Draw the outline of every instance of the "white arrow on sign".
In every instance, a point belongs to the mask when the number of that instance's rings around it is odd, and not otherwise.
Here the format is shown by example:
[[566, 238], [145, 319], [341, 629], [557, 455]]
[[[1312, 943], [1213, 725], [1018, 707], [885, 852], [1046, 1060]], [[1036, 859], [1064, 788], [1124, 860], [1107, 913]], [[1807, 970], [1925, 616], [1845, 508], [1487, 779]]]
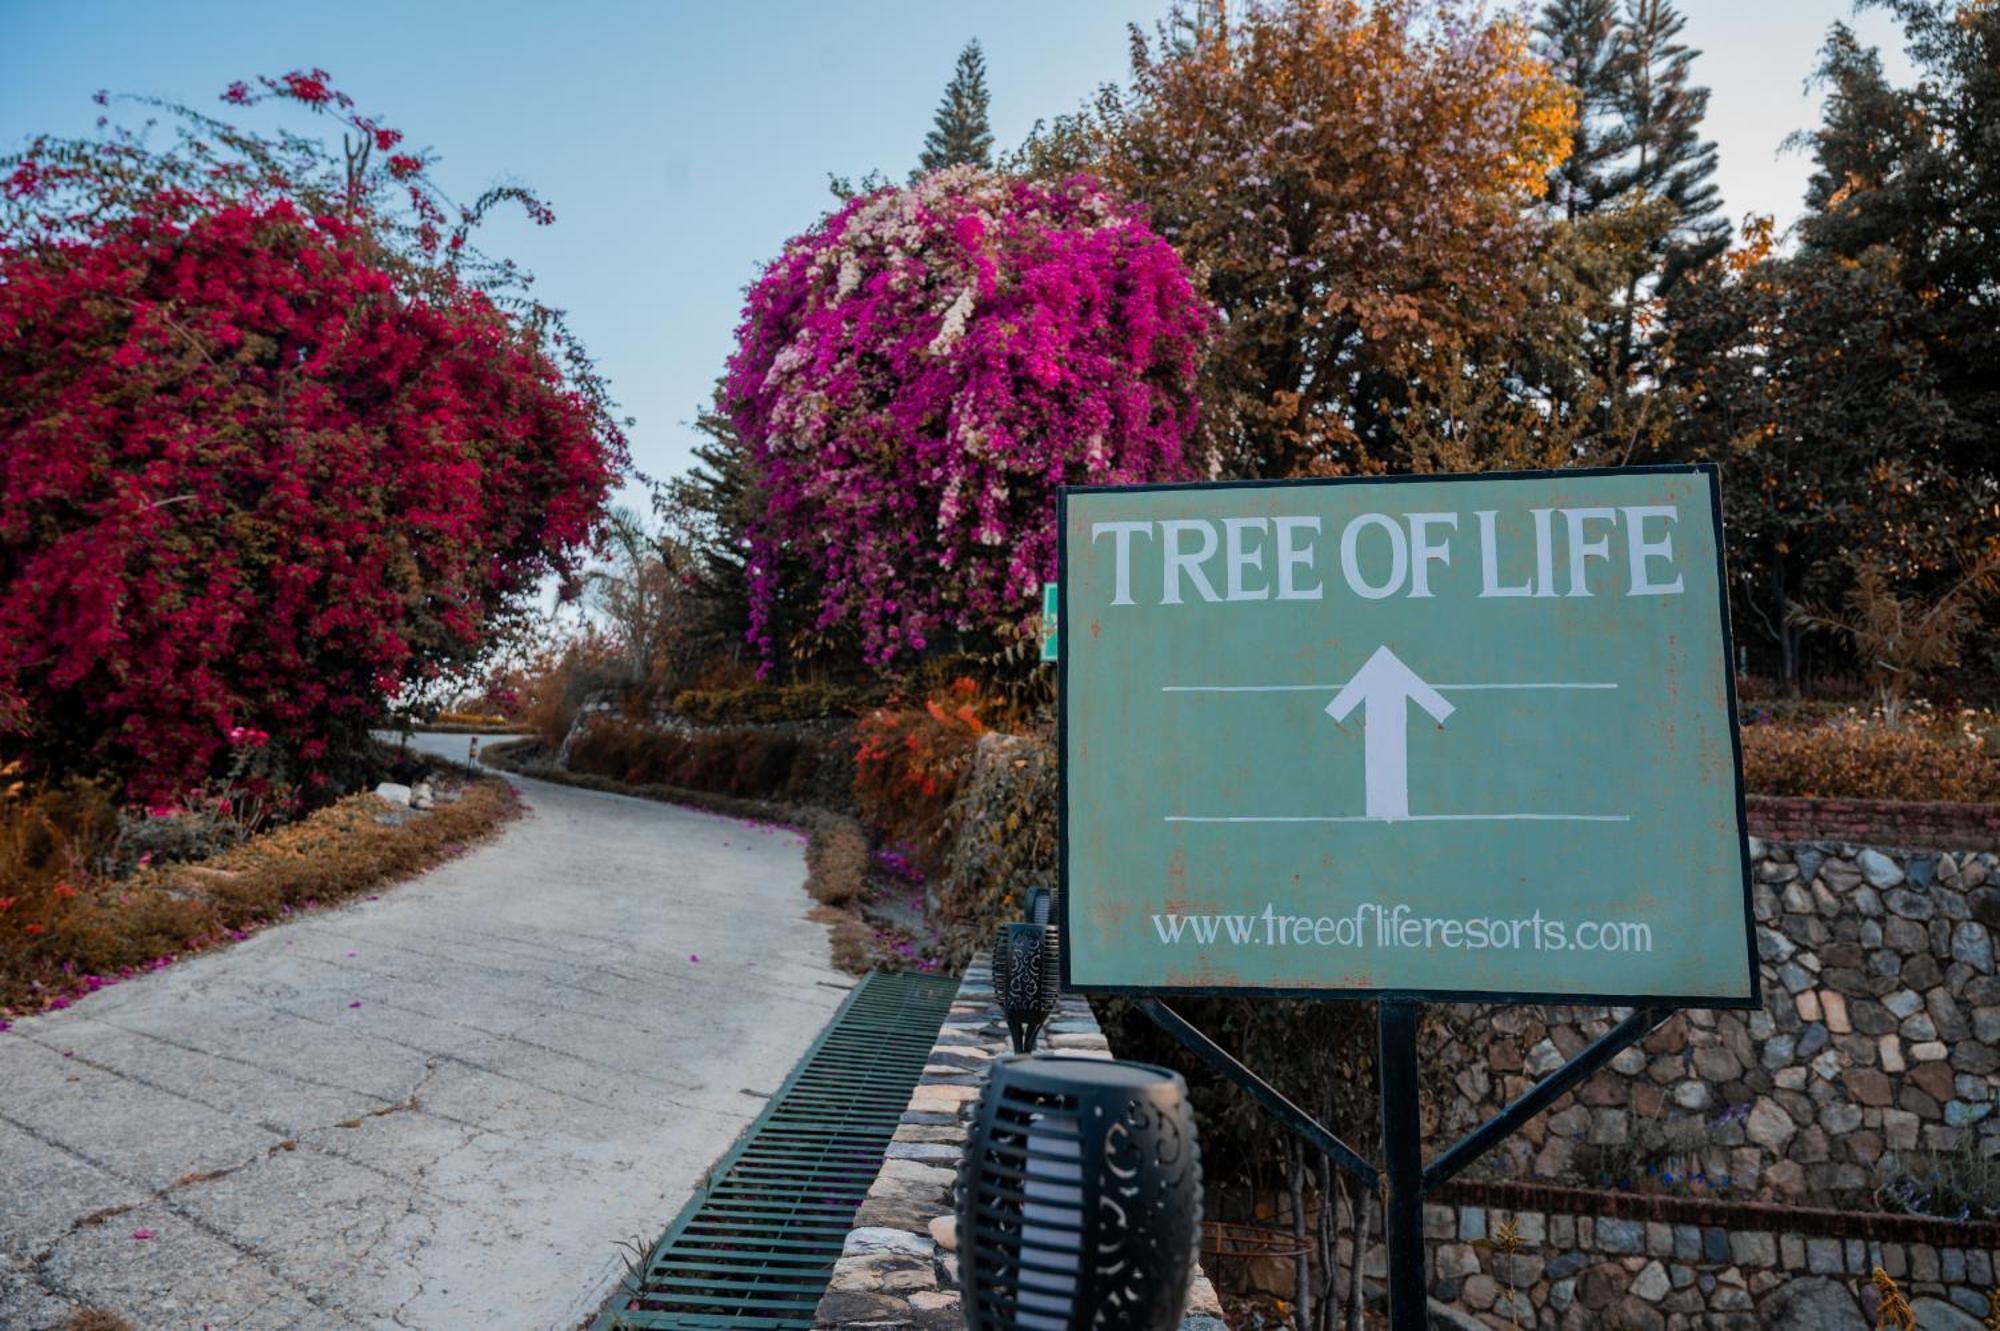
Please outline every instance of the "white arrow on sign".
[[1413, 701], [1441, 725], [1456, 708], [1385, 646], [1381, 646], [1340, 690], [1324, 710], [1337, 723], [1345, 720], [1358, 706], [1363, 708], [1364, 757], [1367, 818], [1397, 819], [1409, 817], [1407, 754], [1407, 704]]

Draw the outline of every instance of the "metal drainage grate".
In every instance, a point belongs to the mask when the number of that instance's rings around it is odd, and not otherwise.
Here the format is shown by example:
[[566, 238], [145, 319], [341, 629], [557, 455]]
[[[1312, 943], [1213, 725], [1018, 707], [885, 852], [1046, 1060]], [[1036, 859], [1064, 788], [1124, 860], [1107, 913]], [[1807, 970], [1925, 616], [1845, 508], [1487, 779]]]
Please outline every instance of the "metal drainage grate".
[[621, 1289], [591, 1331], [807, 1330], [860, 1204], [880, 1169], [884, 1155], [956, 992], [958, 982], [947, 977], [872, 972], [856, 986], [762, 1112], [712, 1170], [647, 1258], [642, 1280]]

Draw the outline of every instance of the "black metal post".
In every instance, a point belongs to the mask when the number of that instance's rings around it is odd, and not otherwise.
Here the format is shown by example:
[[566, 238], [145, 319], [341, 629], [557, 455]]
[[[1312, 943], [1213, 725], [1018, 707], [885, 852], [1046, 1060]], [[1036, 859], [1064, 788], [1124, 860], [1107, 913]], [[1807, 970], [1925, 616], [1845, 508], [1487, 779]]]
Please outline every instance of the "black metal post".
[[1385, 999], [1378, 1004], [1378, 1068], [1382, 1115], [1384, 1210], [1390, 1331], [1426, 1331], [1428, 1321], [1424, 1239], [1422, 1230], [1423, 1178], [1416, 1036], [1417, 1005], [1409, 1000]]
[[1313, 1146], [1327, 1154], [1337, 1166], [1355, 1177], [1369, 1193], [1379, 1189], [1379, 1171], [1326, 1127], [1245, 1066], [1161, 1000], [1144, 997], [1137, 1002], [1141, 1011], [1188, 1049], [1245, 1090], [1279, 1120]]

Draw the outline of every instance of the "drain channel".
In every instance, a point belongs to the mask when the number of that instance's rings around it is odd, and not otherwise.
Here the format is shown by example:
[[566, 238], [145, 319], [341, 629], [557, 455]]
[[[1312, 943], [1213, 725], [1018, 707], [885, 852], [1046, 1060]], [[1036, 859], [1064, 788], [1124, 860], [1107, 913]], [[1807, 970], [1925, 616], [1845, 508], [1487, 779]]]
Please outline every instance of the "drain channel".
[[857, 1210], [871, 1185], [959, 985], [950, 977], [873, 971], [856, 986], [765, 1108], [719, 1162], [646, 1259], [643, 1278], [622, 1288], [591, 1331], [807, 1331]]

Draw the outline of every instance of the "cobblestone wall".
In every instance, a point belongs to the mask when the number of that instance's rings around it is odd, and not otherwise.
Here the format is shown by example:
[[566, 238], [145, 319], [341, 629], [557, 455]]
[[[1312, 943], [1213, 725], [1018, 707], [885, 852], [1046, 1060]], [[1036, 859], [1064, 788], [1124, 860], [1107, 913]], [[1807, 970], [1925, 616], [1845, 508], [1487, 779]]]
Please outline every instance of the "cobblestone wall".
[[[1953, 1149], [1967, 1133], [1986, 1151], [2000, 1150], [2000, 1121], [1993, 1117], [2000, 1078], [2000, 989], [1992, 931], [2000, 925], [2000, 867], [1995, 855], [1891, 852], [1862, 846], [1753, 842], [1757, 936], [1765, 995], [1762, 1011], [1679, 1014], [1500, 1149], [1502, 1173], [1581, 1183], [1664, 1167], [1695, 1187], [1781, 1201], [1850, 1204], [1866, 1201], [1890, 1162]], [[1460, 1096], [1447, 1128], [1483, 1118], [1612, 1024], [1602, 1010], [1521, 1007], [1476, 1014], [1477, 1052], [1456, 1075]]]

